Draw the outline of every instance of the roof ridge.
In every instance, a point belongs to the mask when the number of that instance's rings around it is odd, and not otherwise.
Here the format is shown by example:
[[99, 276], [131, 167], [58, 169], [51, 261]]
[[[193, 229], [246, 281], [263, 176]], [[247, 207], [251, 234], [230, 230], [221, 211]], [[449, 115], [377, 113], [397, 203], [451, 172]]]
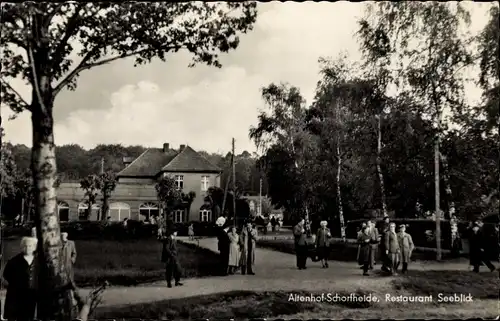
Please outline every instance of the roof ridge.
[[117, 174], [117, 177], [121, 173], [126, 169], [136, 162], [136, 161], [142, 157], [148, 152], [152, 149], [151, 148], [147, 148], [146, 150], [137, 157], [129, 164]]
[[[214, 164], [207, 158], [201, 154], [197, 151], [196, 152], [193, 148], [193, 151], [195, 151], [197, 155], [198, 155], [208, 162], [211, 165], [221, 170], [222, 172], [222, 170], [219, 166]], [[191, 146], [190, 148], [192, 149]]]
[[168, 163], [161, 167], [160, 172], [166, 167], [170, 164], [180, 155], [185, 152], [186, 146], [185, 148], [181, 150], [183, 151], [178, 152]]

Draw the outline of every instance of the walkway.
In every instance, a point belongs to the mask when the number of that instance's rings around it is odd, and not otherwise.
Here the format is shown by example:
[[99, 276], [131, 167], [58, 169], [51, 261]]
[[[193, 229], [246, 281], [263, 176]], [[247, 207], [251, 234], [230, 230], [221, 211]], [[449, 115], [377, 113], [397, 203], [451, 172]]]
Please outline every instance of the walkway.
[[[353, 262], [340, 262], [336, 261], [330, 262], [330, 269], [322, 269], [319, 263], [309, 263], [308, 270], [298, 271], [295, 266], [295, 259], [294, 255], [260, 248], [256, 248], [256, 276], [233, 275], [224, 277], [211, 277], [185, 280], [184, 286], [171, 288], [167, 288], [165, 282], [160, 282], [132, 287], [110, 287], [104, 293], [102, 306], [125, 305], [211, 294], [236, 290], [261, 291], [274, 291], [278, 290], [289, 291], [341, 291], [352, 292], [359, 288], [368, 288], [381, 290], [390, 289], [390, 283], [388, 278], [374, 277], [362, 277], [358, 266]], [[425, 262], [425, 264], [418, 262], [413, 262], [410, 269], [434, 270], [439, 269], [464, 269], [468, 267], [466, 262], [447, 263]], [[181, 237], [182, 241], [189, 243], [199, 243], [200, 246], [217, 252], [217, 240], [213, 238], [206, 238], [193, 242]], [[83, 294], [87, 294], [90, 289], [82, 289]]]

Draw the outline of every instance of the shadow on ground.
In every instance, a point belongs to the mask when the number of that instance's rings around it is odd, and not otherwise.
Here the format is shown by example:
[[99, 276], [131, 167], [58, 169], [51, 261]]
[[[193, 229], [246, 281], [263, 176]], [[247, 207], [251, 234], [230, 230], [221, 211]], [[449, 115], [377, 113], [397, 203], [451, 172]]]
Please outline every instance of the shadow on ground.
[[[290, 298], [291, 293], [281, 291], [273, 292], [232, 291], [224, 293], [187, 298], [161, 301], [144, 304], [140, 304], [118, 307], [107, 307], [99, 308], [96, 312], [96, 318], [102, 319], [109, 318], [123, 318], [162, 319], [188, 319], [235, 318], [239, 319], [266, 318], [282, 315], [291, 315], [303, 312], [319, 312], [332, 307], [332, 303], [328, 302], [297, 301]], [[344, 307], [354, 309], [361, 309], [371, 307], [371, 302], [348, 301], [338, 303]], [[292, 294], [303, 297], [311, 296], [310, 292], [296, 292]], [[361, 296], [369, 294], [358, 290], [356, 294]], [[340, 296], [350, 294], [344, 293], [339, 293]]]

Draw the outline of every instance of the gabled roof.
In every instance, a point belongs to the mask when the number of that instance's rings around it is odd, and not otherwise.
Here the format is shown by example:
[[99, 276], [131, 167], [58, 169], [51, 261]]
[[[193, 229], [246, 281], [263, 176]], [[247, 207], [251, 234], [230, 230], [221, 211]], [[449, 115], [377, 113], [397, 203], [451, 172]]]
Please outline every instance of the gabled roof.
[[190, 147], [186, 146], [183, 150], [161, 169], [161, 171], [170, 172], [221, 172], [221, 169], [217, 166], [213, 164], [203, 156], [198, 153]]
[[127, 166], [127, 167], [116, 175], [120, 177], [153, 177], [162, 172], [221, 172], [220, 168], [214, 165], [204, 157], [195, 151], [191, 147], [187, 146], [180, 152], [172, 150], [165, 152], [161, 149], [157, 148], [152, 148], [148, 149]]
[[172, 151], [165, 152], [161, 149], [157, 148], [150, 148], [145, 151], [140, 155], [124, 169], [116, 175], [118, 176], [125, 177], [138, 177], [142, 176], [151, 177], [156, 176], [164, 165], [169, 163], [177, 154], [177, 151]]

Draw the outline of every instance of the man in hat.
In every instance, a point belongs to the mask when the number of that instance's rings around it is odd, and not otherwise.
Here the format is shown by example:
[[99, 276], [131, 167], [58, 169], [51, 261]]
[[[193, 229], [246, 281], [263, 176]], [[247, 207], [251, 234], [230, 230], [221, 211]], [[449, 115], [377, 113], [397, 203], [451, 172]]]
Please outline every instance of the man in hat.
[[411, 235], [406, 232], [406, 225], [402, 224], [399, 227], [398, 240], [400, 249], [400, 253], [398, 265], [400, 261], [402, 264], [402, 273], [406, 273], [408, 269], [408, 265], [411, 259], [411, 256], [414, 249], [414, 244]]
[[184, 284], [180, 283], [181, 270], [180, 265], [178, 261], [178, 255], [176, 239], [177, 233], [176, 229], [171, 229], [169, 235], [163, 239], [162, 262], [166, 264], [166, 277], [167, 285], [170, 289], [172, 286], [172, 279], [175, 279], [175, 286], [181, 286]]
[[482, 231], [483, 223], [480, 221], [476, 221], [472, 228], [472, 233], [469, 240], [470, 244], [470, 263], [473, 267], [473, 271], [478, 274], [481, 263], [484, 263], [490, 270], [492, 272], [496, 270], [496, 268], [490, 261], [487, 257], [485, 251], [486, 243], [486, 239], [483, 230]]
[[255, 275], [254, 269], [255, 263], [255, 255], [256, 243], [258, 235], [256, 228], [253, 225], [251, 221], [247, 221], [246, 226], [242, 229], [239, 240], [240, 240], [241, 253], [240, 262], [242, 271], [242, 274]]
[[74, 269], [73, 267], [76, 262], [77, 253], [74, 241], [68, 240], [68, 232], [61, 232], [62, 250], [62, 262], [66, 270], [71, 281], [74, 282]]
[[224, 226], [225, 222], [221, 224], [217, 224], [217, 232], [218, 246], [220, 261], [220, 274], [224, 276], [228, 274], [228, 267], [230, 247], [230, 240], [228, 234], [229, 230], [229, 226]]

